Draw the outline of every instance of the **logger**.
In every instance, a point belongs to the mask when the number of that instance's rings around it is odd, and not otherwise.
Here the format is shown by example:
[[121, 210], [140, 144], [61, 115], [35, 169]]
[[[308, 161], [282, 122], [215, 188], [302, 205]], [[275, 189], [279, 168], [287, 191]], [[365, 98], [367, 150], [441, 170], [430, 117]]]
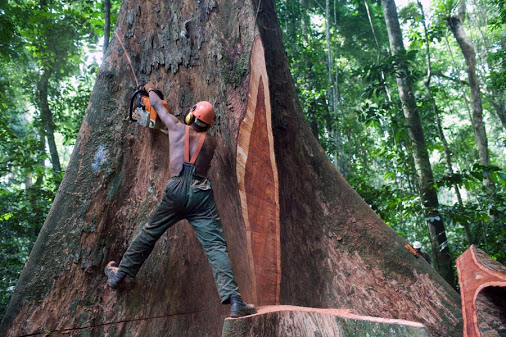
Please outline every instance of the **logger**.
[[254, 314], [257, 309], [243, 301], [233, 271], [227, 248], [226, 240], [219, 214], [215, 201], [211, 183], [207, 176], [217, 143], [216, 139], [206, 131], [214, 124], [216, 112], [212, 104], [207, 101], [199, 101], [191, 107], [185, 118], [184, 123], [171, 114], [159, 91], [152, 84], [147, 83], [144, 88], [138, 89], [131, 98], [130, 118], [145, 127], [158, 128], [157, 122], [158, 118], [167, 127], [169, 143], [166, 153], [160, 153], [161, 156], [169, 156], [169, 166], [170, 178], [165, 186], [164, 193], [156, 209], [131, 243], [119, 262], [110, 261], [104, 269], [108, 285], [113, 289], [118, 289], [126, 277], [135, 278], [139, 270], [152, 251], [158, 239], [171, 227], [183, 219], [187, 219], [194, 229], [210, 265], [221, 304], [231, 304], [230, 317], [239, 317]]

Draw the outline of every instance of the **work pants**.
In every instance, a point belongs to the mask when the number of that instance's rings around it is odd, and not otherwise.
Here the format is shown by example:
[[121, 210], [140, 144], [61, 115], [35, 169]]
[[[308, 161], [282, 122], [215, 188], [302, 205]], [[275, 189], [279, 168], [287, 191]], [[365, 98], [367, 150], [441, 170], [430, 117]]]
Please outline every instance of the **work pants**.
[[183, 219], [187, 219], [194, 229], [208, 259], [221, 302], [229, 304], [229, 296], [238, 294], [238, 287], [235, 280], [227, 250], [226, 241], [218, 211], [215, 203], [210, 181], [206, 178], [195, 176], [195, 167], [190, 164], [184, 164], [182, 171], [179, 175], [170, 179], [165, 188], [165, 192], [162, 200], [148, 222], [141, 230], [130, 245], [120, 262], [119, 269], [131, 277], [135, 277], [140, 268], [151, 252], [156, 242], [168, 228]]

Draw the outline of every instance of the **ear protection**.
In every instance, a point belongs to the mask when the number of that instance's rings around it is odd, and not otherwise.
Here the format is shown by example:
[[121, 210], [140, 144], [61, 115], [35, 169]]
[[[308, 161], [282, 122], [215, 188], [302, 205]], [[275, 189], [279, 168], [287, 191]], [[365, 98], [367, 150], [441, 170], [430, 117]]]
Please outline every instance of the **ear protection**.
[[189, 125], [195, 120], [195, 116], [193, 114], [197, 107], [196, 105], [193, 105], [189, 112], [188, 113], [185, 117], [184, 122], [185, 120], [185, 124]]

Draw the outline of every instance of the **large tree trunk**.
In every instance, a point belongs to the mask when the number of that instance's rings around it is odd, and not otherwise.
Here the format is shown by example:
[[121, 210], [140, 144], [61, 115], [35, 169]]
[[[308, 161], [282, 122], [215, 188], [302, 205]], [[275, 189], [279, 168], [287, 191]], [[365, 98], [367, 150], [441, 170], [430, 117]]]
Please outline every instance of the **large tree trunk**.
[[[459, 295], [424, 261], [416, 258], [404, 248], [405, 241], [377, 217], [335, 169], [309, 130], [302, 113], [290, 75], [273, 2], [183, 1], [140, 2], [129, 0], [123, 3], [116, 29], [129, 53], [140, 83], [152, 80], [162, 89], [175, 114], [181, 117], [196, 100], [207, 99], [214, 103], [217, 111], [217, 123], [213, 129], [219, 143], [210, 173], [237, 281], [244, 299], [257, 304], [286, 304], [319, 308], [348, 308], [365, 315], [412, 320], [424, 323], [434, 336], [459, 336], [462, 330]], [[192, 229], [185, 221], [173, 227], [164, 234], [129, 289], [115, 292], [108, 288], [102, 270], [109, 260], [119, 258], [160, 199], [168, 176], [167, 135], [129, 122], [127, 114], [128, 98], [136, 86], [118, 38], [113, 38], [104, 63], [101, 68], [71, 160], [50, 212], [19, 281], [0, 329], [0, 335], [15, 336], [51, 330], [54, 336], [69, 333], [120, 336], [219, 336], [229, 308], [220, 304], [208, 263]]]
[[[413, 155], [419, 179], [420, 195], [423, 205], [431, 243], [436, 269], [450, 285], [455, 286], [456, 284], [443, 220], [439, 212], [439, 204], [436, 190], [434, 187], [434, 181], [423, 132], [421, 120], [416, 103], [415, 97], [409, 76], [409, 71], [402, 61], [400, 63], [397, 72], [397, 82], [399, 94], [402, 104], [404, 113], [407, 123], [409, 134], [414, 147]], [[382, 0], [392, 56], [393, 55], [403, 55], [404, 49], [401, 30], [399, 25], [396, 6], [394, 0]]]

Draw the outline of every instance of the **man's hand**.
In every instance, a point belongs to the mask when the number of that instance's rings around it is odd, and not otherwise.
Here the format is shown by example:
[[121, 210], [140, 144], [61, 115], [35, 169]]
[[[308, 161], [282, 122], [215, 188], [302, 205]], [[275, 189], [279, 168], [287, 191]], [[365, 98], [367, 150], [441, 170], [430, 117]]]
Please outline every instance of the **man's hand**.
[[154, 89], [156, 89], [154, 85], [151, 83], [149, 82], [144, 85], [144, 89], [149, 93], [149, 90]]
[[166, 125], [169, 132], [171, 131], [180, 123], [178, 119], [167, 111], [163, 104], [161, 99], [156, 92], [153, 92], [156, 88], [150, 81], [144, 85], [144, 88], [148, 93], [151, 105], [155, 110], [163, 123]]

